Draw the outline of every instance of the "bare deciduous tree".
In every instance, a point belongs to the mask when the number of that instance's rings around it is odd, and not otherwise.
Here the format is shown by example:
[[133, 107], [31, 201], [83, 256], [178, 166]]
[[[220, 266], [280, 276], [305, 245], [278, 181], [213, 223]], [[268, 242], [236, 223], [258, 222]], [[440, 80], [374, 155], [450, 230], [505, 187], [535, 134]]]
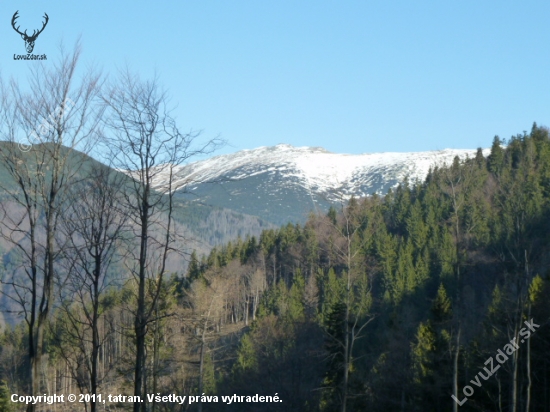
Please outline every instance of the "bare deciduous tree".
[[367, 217], [356, 200], [352, 197], [347, 207], [342, 207], [342, 213], [332, 219], [328, 217], [321, 217], [321, 221], [325, 226], [327, 238], [322, 240], [322, 246], [327, 254], [332, 255], [336, 265], [342, 265], [344, 269], [340, 282], [341, 288], [340, 295], [341, 305], [337, 307], [340, 312], [334, 321], [340, 324], [331, 332], [331, 327], [327, 327], [326, 334], [329, 341], [337, 353], [332, 355], [334, 359], [340, 359], [337, 366], [342, 372], [339, 388], [330, 388], [339, 394], [339, 411], [344, 412], [348, 409], [348, 401], [351, 396], [349, 379], [353, 364], [354, 347], [358, 340], [364, 336], [364, 329], [374, 320], [375, 315], [370, 312], [372, 301], [372, 280], [369, 276], [368, 270], [362, 257], [364, 250], [367, 235], [368, 221]]
[[[124, 238], [124, 232], [128, 213], [121, 207], [120, 191], [129, 178], [102, 164], [92, 163], [85, 179], [71, 188], [69, 200], [63, 210], [61, 227], [63, 235], [67, 240], [63, 260], [67, 267], [66, 271], [68, 275], [64, 283], [63, 291], [60, 290], [60, 302], [66, 326], [65, 334], [76, 337], [74, 344], [83, 359], [84, 367], [88, 377], [83, 384], [82, 393], [98, 394], [100, 379], [98, 368], [99, 354], [103, 343], [100, 337], [99, 325], [101, 313], [100, 302], [106, 290], [111, 286], [120, 286], [121, 279], [115, 279], [112, 267], [124, 259], [120, 252]], [[96, 400], [94, 396], [90, 401], [92, 412], [96, 412]]]
[[[126, 71], [116, 83], [103, 96], [108, 115], [105, 121], [110, 134], [106, 140], [114, 167], [130, 172], [133, 179], [123, 193], [131, 218], [130, 223], [134, 229], [135, 249], [130, 251], [132, 264], [129, 269], [137, 285], [137, 290], [134, 326], [136, 349], [136, 356], [134, 372], [134, 395], [142, 396], [144, 392], [146, 360], [145, 340], [149, 323], [155, 320], [155, 309], [163, 280], [169, 255], [175, 252], [173, 245], [176, 238], [172, 213], [174, 191], [182, 185], [181, 181], [176, 182], [175, 175], [177, 168], [193, 157], [213, 152], [221, 142], [217, 139], [208, 140], [202, 145], [198, 144], [198, 133], [181, 133], [174, 118], [170, 115], [166, 93], [161, 90], [156, 79], [151, 81], [144, 81]], [[155, 190], [152, 184], [159, 179], [163, 179], [162, 190]], [[134, 403], [135, 412], [145, 407], [143, 403]], [[153, 296], [151, 300], [146, 300], [147, 295]]]
[[[80, 50], [78, 45], [73, 52], [68, 54], [63, 51], [58, 62], [52, 66], [40, 65], [32, 66], [28, 92], [15, 80], [1, 86], [1, 137], [5, 142], [0, 145], [0, 158], [11, 179], [2, 183], [10, 196], [10, 202], [1, 202], [1, 236], [12, 243], [22, 257], [22, 266], [9, 278], [4, 280], [4, 292], [18, 308], [26, 323], [28, 332], [29, 395], [41, 393], [40, 375], [42, 371], [45, 326], [50, 315], [54, 297], [54, 277], [61, 248], [56, 237], [59, 227], [60, 211], [67, 197], [67, 190], [79, 177], [79, 170], [83, 163], [83, 152], [87, 152], [98, 131], [100, 113], [93, 104], [99, 90], [100, 76], [91, 72], [84, 75], [81, 80], [75, 79]], [[34, 411], [35, 405], [30, 404], [27, 410]]]

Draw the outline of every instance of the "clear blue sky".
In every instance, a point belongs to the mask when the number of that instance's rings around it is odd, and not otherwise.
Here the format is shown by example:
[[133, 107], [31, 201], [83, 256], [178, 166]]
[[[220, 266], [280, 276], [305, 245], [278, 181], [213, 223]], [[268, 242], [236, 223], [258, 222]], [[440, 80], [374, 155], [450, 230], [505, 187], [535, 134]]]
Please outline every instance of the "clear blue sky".
[[530, 128], [533, 122], [550, 126], [550, 2], [546, 1], [335, 1], [265, 0], [243, 1], [68, 1], [3, 1], [0, 5], [0, 67], [4, 76], [22, 77], [31, 62], [13, 61], [13, 53], [24, 53], [24, 43], [9, 24], [14, 11], [19, 10], [21, 28], [39, 28], [43, 13], [48, 12], [51, 21], [36, 42], [34, 54], [47, 53], [48, 63], [57, 57], [60, 40], [71, 46], [80, 35], [83, 48], [82, 64], [99, 66], [110, 76], [126, 64], [146, 78], [156, 72], [178, 106], [175, 112], [182, 129], [203, 129], [205, 137], [220, 135], [231, 144], [220, 153], [281, 143], [303, 146], [321, 146], [335, 152], [354, 153], [488, 147], [496, 133], [505, 139]]

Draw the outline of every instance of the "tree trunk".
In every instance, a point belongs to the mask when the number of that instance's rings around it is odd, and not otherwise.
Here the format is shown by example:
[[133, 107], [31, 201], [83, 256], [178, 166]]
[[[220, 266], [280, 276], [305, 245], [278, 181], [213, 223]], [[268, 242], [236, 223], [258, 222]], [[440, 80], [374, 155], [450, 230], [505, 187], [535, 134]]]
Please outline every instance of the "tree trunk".
[[[461, 326], [459, 322], [457, 334], [456, 343], [455, 354], [453, 362], [453, 394], [456, 400], [459, 396], [458, 391], [458, 365], [460, 349], [460, 344]], [[453, 412], [458, 412], [458, 403], [453, 400]]]
[[[35, 396], [41, 392], [41, 375], [43, 364], [43, 353], [44, 331], [45, 326], [49, 313], [49, 303], [51, 302], [53, 291], [53, 283], [54, 265], [53, 267], [54, 255], [53, 218], [52, 211], [53, 207], [50, 203], [50, 209], [46, 216], [46, 259], [44, 279], [42, 295], [38, 311], [38, 317], [35, 331], [31, 330], [31, 334], [36, 333], [30, 358], [31, 364], [31, 395]], [[31, 412], [35, 411], [35, 405], [27, 405], [27, 411]], [[51, 203], [55, 200], [55, 190], [52, 188], [52, 193], [53, 199]]]
[[[39, 393], [39, 389], [37, 386], [36, 372], [37, 370], [36, 366], [39, 361], [36, 354], [35, 335], [34, 327], [35, 323], [36, 303], [37, 288], [36, 287], [36, 277], [37, 275], [36, 266], [31, 263], [31, 270], [33, 274], [32, 283], [33, 283], [32, 290], [31, 304], [32, 306], [30, 319], [28, 325], [28, 337], [30, 368], [30, 382], [29, 395], [34, 396]], [[34, 412], [35, 408], [34, 404], [27, 404], [27, 412]]]
[[351, 256], [350, 241], [348, 237], [348, 252], [347, 258], [348, 268], [347, 275], [346, 294], [345, 323], [344, 334], [345, 332], [344, 341], [344, 373], [342, 385], [342, 399], [341, 412], [346, 412], [348, 393], [348, 387], [350, 363], [351, 359], [350, 346], [350, 312], [351, 276]]
[[[92, 350], [91, 359], [92, 367], [90, 381], [91, 379], [91, 412], [96, 412], [96, 400], [95, 395], [97, 394], [98, 384], [98, 369], [99, 347], [100, 343], [99, 342], [98, 319], [98, 303], [97, 299], [94, 303], [92, 323]], [[94, 285], [97, 294], [97, 284]]]
[[[517, 350], [513, 353], [512, 360], [513, 364], [512, 381], [512, 407], [511, 412], [517, 412], [517, 407], [518, 385], [518, 356], [519, 354]], [[517, 323], [514, 332], [514, 337], [518, 337], [517, 330]]]
[[[530, 341], [528, 338], [527, 343], [527, 355], [526, 362], [528, 385], [527, 383], [526, 395], [525, 412], [529, 412], [530, 408], [531, 396], [532, 378], [531, 373], [531, 348]], [[524, 250], [524, 253], [526, 282], [529, 282], [530, 277], [529, 276], [529, 268], [528, 261], [527, 250]], [[528, 304], [528, 314], [527, 319], [531, 319], [531, 301]], [[529, 288], [527, 285], [527, 291]]]
[[[156, 395], [157, 389], [158, 384], [157, 379], [159, 363], [159, 344], [160, 337], [159, 326], [159, 322], [158, 318], [159, 316], [158, 307], [158, 303], [155, 308], [155, 312], [157, 320], [155, 322], [155, 331], [153, 343], [153, 368], [152, 372], [153, 376], [153, 386], [152, 390]], [[153, 412], [155, 412], [156, 408], [156, 401], [154, 398], [151, 410]]]
[[[146, 265], [147, 261], [149, 220], [149, 214], [150, 210], [149, 203], [149, 184], [145, 183], [143, 195], [141, 203], [141, 210], [140, 223], [141, 227], [140, 244], [139, 269], [137, 311], [134, 323], [136, 338], [136, 353], [135, 370], [134, 395], [140, 399], [142, 395], [144, 370], [145, 366], [145, 338], [146, 334], [145, 301]], [[133, 412], [138, 412], [143, 409], [144, 410], [145, 403], [134, 402]], [[144, 173], [149, 173], [148, 170]]]
[[244, 316], [245, 326], [248, 326], [248, 322], [249, 302], [249, 296], [248, 293], [245, 302], [245, 309]]
[[199, 377], [198, 394], [200, 398], [198, 406], [198, 412], [202, 412], [202, 405], [203, 383], [204, 365], [205, 343], [205, 339], [206, 329], [207, 325], [205, 324], [202, 332], [201, 341], [200, 357], [199, 368]]

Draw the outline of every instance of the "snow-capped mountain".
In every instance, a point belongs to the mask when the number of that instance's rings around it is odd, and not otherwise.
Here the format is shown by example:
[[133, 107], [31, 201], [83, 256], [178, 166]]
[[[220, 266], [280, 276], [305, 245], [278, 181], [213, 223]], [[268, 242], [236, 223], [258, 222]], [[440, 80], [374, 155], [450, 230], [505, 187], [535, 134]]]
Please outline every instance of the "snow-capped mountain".
[[[455, 157], [475, 156], [476, 150], [447, 149], [438, 151], [402, 153], [394, 152], [353, 155], [332, 153], [317, 147], [294, 147], [285, 143], [272, 147], [262, 147], [219, 156], [178, 167], [175, 174], [178, 194], [188, 198], [258, 216], [278, 224], [290, 221], [303, 221], [311, 211], [326, 210], [330, 204], [344, 202], [352, 196], [363, 197], [374, 193], [383, 194], [390, 188], [395, 187], [407, 176], [411, 182], [424, 179], [430, 167], [451, 163]], [[159, 189], [165, 188], [166, 175], [159, 173], [154, 185]], [[485, 149], [484, 156], [488, 155], [490, 149]]]

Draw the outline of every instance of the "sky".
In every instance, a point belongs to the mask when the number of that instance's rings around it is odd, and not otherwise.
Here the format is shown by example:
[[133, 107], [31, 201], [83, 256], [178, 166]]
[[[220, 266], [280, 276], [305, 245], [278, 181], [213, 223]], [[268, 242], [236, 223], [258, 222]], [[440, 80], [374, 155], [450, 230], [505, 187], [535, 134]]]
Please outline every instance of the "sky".
[[461, 148], [489, 147], [495, 135], [505, 138], [530, 130], [533, 123], [550, 126], [550, 2], [546, 1], [352, 1], [298, 0], [210, 1], [67, 1], [5, 0], [0, 3], [0, 70], [3, 77], [23, 81], [33, 61], [14, 60], [13, 54], [25, 54], [24, 42], [9, 24], [14, 13], [19, 10], [18, 25], [30, 32], [41, 27], [44, 11], [50, 20], [36, 41], [34, 54], [47, 54], [46, 65], [55, 63], [61, 42], [70, 49], [79, 38], [82, 46], [81, 67], [98, 67], [106, 77], [114, 78], [124, 66], [146, 78], [157, 75], [161, 85], [168, 91], [181, 130], [201, 130], [204, 138], [222, 137], [228, 143], [218, 154], [285, 143], [297, 146], [319, 146], [336, 153], [406, 152]]

